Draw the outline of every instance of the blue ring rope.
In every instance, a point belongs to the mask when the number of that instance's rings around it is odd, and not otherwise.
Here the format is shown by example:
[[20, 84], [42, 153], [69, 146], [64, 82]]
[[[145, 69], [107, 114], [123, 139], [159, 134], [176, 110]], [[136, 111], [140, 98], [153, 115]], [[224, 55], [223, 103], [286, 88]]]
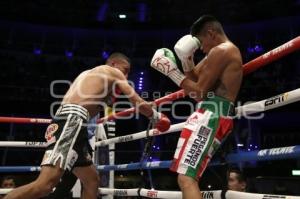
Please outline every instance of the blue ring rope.
[[[258, 150], [253, 151], [249, 152], [242, 152], [238, 153], [228, 154], [225, 160], [226, 162], [231, 164], [252, 161], [266, 161], [271, 160], [294, 159], [300, 159], [300, 145], [295, 145], [297, 146], [284, 147], [268, 149]], [[171, 160], [167, 161], [144, 162], [141, 167], [141, 162], [127, 164], [115, 165], [97, 165], [97, 169], [102, 171], [119, 170], [133, 170], [144, 169], [162, 169], [169, 168], [171, 164]], [[0, 166], [0, 173], [19, 172], [35, 172], [40, 171], [40, 166]], [[220, 165], [222, 163], [218, 160], [214, 160], [209, 165], [212, 166]]]

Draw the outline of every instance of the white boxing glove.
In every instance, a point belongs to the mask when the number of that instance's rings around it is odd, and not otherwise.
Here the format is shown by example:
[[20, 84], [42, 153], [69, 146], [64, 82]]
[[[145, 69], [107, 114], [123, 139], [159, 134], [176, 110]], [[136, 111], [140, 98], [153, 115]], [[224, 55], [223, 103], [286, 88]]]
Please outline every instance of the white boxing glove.
[[182, 37], [182, 38], [178, 40], [174, 47], [174, 49], [178, 57], [181, 61], [182, 63], [183, 69], [185, 72], [189, 72], [193, 69], [195, 65], [193, 59], [194, 52], [200, 47], [200, 42], [197, 38], [192, 36], [193, 35], [186, 35]]
[[181, 72], [178, 68], [175, 57], [172, 51], [166, 48], [157, 49], [151, 61], [151, 66], [155, 69], [172, 79], [178, 86], [180, 86], [183, 80], [186, 78]]

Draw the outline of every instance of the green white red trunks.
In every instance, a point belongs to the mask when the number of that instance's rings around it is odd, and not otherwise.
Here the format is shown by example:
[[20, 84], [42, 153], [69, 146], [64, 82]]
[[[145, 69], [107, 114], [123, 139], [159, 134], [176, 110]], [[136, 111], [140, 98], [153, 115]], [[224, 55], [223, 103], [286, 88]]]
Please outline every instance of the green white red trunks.
[[233, 116], [234, 110], [234, 105], [229, 101], [221, 97], [215, 96], [215, 97], [206, 99], [206, 100], [198, 103], [197, 109], [187, 120], [181, 133], [174, 156], [174, 158], [170, 170], [193, 178], [197, 180], [201, 177], [210, 160], [219, 147], [221, 143], [231, 131], [233, 127], [233, 122], [231, 116]]

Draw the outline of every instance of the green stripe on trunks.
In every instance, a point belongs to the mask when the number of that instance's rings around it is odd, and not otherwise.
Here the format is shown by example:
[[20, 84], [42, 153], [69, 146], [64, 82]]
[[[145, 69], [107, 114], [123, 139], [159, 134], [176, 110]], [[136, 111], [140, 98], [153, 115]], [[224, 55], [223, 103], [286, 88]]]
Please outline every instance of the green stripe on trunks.
[[208, 110], [216, 114], [215, 116], [233, 116], [234, 112], [234, 104], [228, 100], [222, 97], [216, 96], [205, 99], [204, 101], [198, 103], [197, 108]]
[[219, 122], [218, 123], [219, 119], [218, 117], [212, 117], [209, 119], [208, 126], [210, 129], [211, 127], [212, 132], [211, 132], [207, 141], [205, 142], [208, 142], [207, 146], [202, 153], [202, 154], [199, 161], [198, 161], [197, 165], [195, 169], [193, 167], [189, 166], [187, 170], [186, 175], [195, 178], [197, 178], [197, 175], [199, 168], [205, 157], [207, 155], [211, 145], [212, 145]]
[[[197, 178], [197, 174], [202, 162], [203, 162], [205, 157], [207, 156], [211, 146], [212, 146], [219, 123], [220, 116], [229, 116], [233, 115], [234, 111], [234, 104], [228, 100], [222, 97], [216, 96], [208, 98], [207, 99], [203, 101], [198, 103], [197, 108], [198, 110], [199, 108], [210, 111], [213, 113], [210, 117], [209, 119], [208, 126], [212, 131], [207, 141], [205, 142], [208, 142], [207, 147], [202, 152], [202, 156], [201, 156], [195, 169], [193, 167], [189, 166], [185, 175], [195, 178]], [[217, 146], [213, 146], [217, 148], [219, 147]]]

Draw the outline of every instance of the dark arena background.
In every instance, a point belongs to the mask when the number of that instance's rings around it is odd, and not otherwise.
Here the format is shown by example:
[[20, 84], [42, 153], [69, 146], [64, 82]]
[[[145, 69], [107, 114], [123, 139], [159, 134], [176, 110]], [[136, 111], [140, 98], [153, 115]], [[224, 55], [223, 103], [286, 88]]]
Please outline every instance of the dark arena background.
[[[184, 35], [189, 34], [190, 25], [203, 14], [213, 14], [222, 24], [229, 39], [238, 46], [242, 54], [244, 64], [296, 38], [300, 36], [300, 0], [209, 0], [197, 1], [161, 0], [157, 1], [137, 0], [62, 0], [32, 0], [28, 1], [6, 0], [0, 1], [0, 117], [50, 118], [50, 108], [52, 103], [62, 100], [51, 95], [51, 90], [62, 95], [67, 91], [68, 85], [63, 83], [51, 88], [51, 83], [56, 80], [65, 80], [72, 81], [82, 71], [104, 64], [108, 56], [114, 52], [122, 52], [131, 59], [131, 70], [128, 79], [134, 83], [136, 91], [147, 100], [152, 101], [180, 89], [168, 78], [150, 67], [150, 61], [156, 49], [166, 47], [173, 50], [175, 43]], [[263, 112], [264, 116], [260, 119], [252, 119], [241, 117], [234, 120], [235, 126], [233, 131], [224, 142], [213, 158], [214, 165], [209, 165], [199, 183], [201, 190], [226, 190], [228, 168], [239, 168], [247, 178], [247, 192], [252, 193], [275, 194], [300, 196], [300, 105], [297, 99], [294, 103]], [[262, 100], [300, 88], [300, 52], [296, 50], [244, 77], [236, 105]], [[6, 166], [39, 166], [44, 154], [44, 148], [7, 147], [4, 141], [30, 141], [43, 142], [47, 124], [34, 124], [0, 123], [0, 136], [0, 180], [8, 175], [13, 177], [17, 186], [31, 182], [38, 176], [38, 172], [6, 170]], [[161, 190], [178, 191], [176, 174], [165, 168], [145, 170], [141, 176], [141, 169], [130, 171], [115, 171], [114, 186], [121, 189], [139, 188], [142, 184], [144, 188]], [[171, 160], [175, 151], [179, 132], [154, 137], [148, 162]], [[146, 139], [115, 144], [115, 165], [140, 162]], [[116, 120], [116, 136], [128, 135], [145, 130], [148, 124], [148, 119], [143, 117], [139, 119]], [[164, 107], [182, 116], [182, 120], [173, 118], [170, 111], [163, 111], [171, 120], [172, 124], [183, 122], [185, 118], [191, 114], [191, 110], [184, 105], [173, 106], [169, 104]], [[107, 147], [101, 147], [97, 154], [98, 164], [108, 164]], [[259, 151], [260, 156], [277, 155], [276, 160], [259, 157], [243, 161], [244, 157]], [[101, 186], [108, 186], [108, 172], [100, 171]], [[195, 63], [205, 56], [199, 49], [195, 54]], [[230, 154], [238, 154], [237, 158], [233, 163], [226, 158]], [[279, 104], [286, 99], [280, 96], [270, 103]], [[187, 97], [175, 101], [188, 101], [195, 104], [193, 100]], [[128, 101], [123, 98], [116, 101]], [[181, 62], [177, 59], [180, 70]], [[280, 149], [263, 151], [280, 147]]]

